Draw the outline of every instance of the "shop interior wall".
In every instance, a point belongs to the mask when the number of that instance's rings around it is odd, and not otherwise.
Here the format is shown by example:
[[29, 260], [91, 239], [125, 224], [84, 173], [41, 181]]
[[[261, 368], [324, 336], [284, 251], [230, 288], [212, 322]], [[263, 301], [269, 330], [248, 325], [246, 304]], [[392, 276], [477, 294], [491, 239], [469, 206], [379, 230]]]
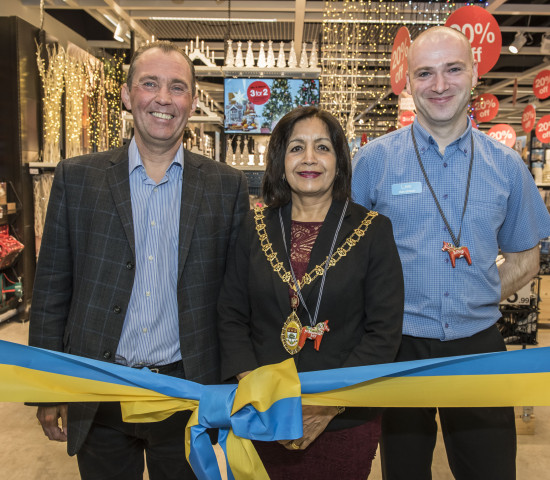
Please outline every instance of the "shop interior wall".
[[15, 17], [0, 17], [0, 97], [0, 180], [10, 182], [15, 189], [16, 195], [8, 187], [8, 201], [19, 203], [19, 209], [12, 222], [12, 228], [25, 247], [16, 264], [17, 274], [22, 277], [24, 293], [23, 301], [19, 309], [20, 320], [26, 320], [31, 299], [36, 264], [35, 253], [34, 215], [32, 182], [27, 163], [38, 160], [40, 148], [40, 80], [36, 63], [36, 42], [39, 30], [22, 19]]

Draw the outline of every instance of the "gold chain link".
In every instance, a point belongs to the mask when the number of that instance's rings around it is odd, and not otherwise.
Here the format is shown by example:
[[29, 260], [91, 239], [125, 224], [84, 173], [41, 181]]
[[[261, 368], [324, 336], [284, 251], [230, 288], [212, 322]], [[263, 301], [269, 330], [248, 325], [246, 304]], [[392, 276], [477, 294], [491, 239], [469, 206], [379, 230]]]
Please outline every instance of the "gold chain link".
[[[276, 272], [283, 282], [288, 284], [292, 289], [296, 291], [296, 287], [293, 282], [291, 273], [285, 269], [283, 263], [279, 261], [277, 254], [273, 250], [266, 231], [266, 226], [263, 220], [265, 217], [262, 211], [267, 207], [256, 207], [254, 210], [255, 214], [254, 218], [256, 226], [256, 230], [259, 238], [261, 247], [274, 272]], [[354, 247], [365, 234], [372, 221], [379, 214], [375, 211], [370, 211], [361, 223], [345, 241], [343, 245], [336, 250], [331, 259], [328, 268], [333, 267], [342, 258], [346, 256], [352, 247]], [[323, 263], [314, 267], [310, 273], [305, 273], [298, 283], [300, 288], [311, 283], [318, 277], [323, 275], [325, 265], [328, 257]]]

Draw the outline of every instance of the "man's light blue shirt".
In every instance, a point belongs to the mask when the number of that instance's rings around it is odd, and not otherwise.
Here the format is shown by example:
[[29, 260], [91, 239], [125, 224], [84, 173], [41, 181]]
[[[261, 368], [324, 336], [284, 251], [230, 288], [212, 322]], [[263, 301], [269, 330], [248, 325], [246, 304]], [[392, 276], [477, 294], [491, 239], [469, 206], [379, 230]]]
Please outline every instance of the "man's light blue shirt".
[[136, 262], [134, 284], [117, 352], [117, 362], [130, 366], [149, 365], [163, 365], [181, 360], [177, 296], [178, 249], [183, 170], [183, 147], [179, 148], [163, 179], [157, 184], [147, 175], [134, 138], [129, 147], [129, 168], [131, 199], [135, 241]]
[[500, 279], [495, 261], [500, 249], [505, 253], [522, 251], [532, 248], [543, 238], [550, 236], [550, 216], [528, 169], [516, 152], [473, 128], [466, 117], [467, 127], [463, 135], [449, 145], [442, 156], [434, 138], [414, 120], [414, 133], [425, 170], [453, 233], [457, 236], [460, 230], [471, 152], [471, 134], [474, 139], [474, 159], [468, 203], [462, 226], [460, 245], [468, 247], [473, 262], [470, 267], [464, 258], [456, 259], [456, 268], [451, 267], [449, 254], [441, 250], [444, 242], [453, 242], [426, 183], [415, 154], [409, 126], [373, 140], [359, 150], [353, 161], [352, 189], [354, 201], [387, 216], [391, 219], [403, 267], [405, 283], [405, 308], [403, 333], [411, 336], [449, 340], [468, 337], [493, 325], [499, 319]]

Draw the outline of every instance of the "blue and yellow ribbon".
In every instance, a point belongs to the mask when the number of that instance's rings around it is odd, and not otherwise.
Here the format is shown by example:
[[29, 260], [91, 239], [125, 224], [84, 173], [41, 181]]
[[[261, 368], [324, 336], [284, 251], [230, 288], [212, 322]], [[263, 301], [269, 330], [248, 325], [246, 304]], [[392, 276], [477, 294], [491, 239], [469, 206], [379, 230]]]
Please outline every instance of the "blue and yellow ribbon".
[[186, 433], [188, 460], [199, 479], [222, 479], [206, 428], [220, 428], [219, 443], [225, 454], [229, 479], [269, 478], [250, 440], [269, 441], [300, 438], [302, 434], [301, 405], [338, 405], [356, 407], [449, 407], [550, 405], [550, 347], [350, 368], [297, 374], [293, 359], [256, 369], [237, 385], [203, 385], [185, 380], [66, 354], [0, 341], [0, 402], [73, 402], [120, 401], [125, 420], [131, 422], [160, 421], [180, 410], [192, 410]]

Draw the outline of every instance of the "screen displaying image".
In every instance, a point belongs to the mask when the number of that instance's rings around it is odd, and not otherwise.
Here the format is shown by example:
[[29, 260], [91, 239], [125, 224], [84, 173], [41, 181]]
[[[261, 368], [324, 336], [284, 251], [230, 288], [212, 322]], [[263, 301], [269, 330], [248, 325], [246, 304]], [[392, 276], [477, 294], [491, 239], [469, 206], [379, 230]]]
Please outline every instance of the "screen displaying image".
[[297, 106], [318, 106], [320, 97], [319, 80], [315, 79], [291, 79], [285, 78], [271, 79], [227, 78], [224, 80], [225, 120], [224, 125], [226, 133], [247, 133], [270, 134], [280, 118]]

